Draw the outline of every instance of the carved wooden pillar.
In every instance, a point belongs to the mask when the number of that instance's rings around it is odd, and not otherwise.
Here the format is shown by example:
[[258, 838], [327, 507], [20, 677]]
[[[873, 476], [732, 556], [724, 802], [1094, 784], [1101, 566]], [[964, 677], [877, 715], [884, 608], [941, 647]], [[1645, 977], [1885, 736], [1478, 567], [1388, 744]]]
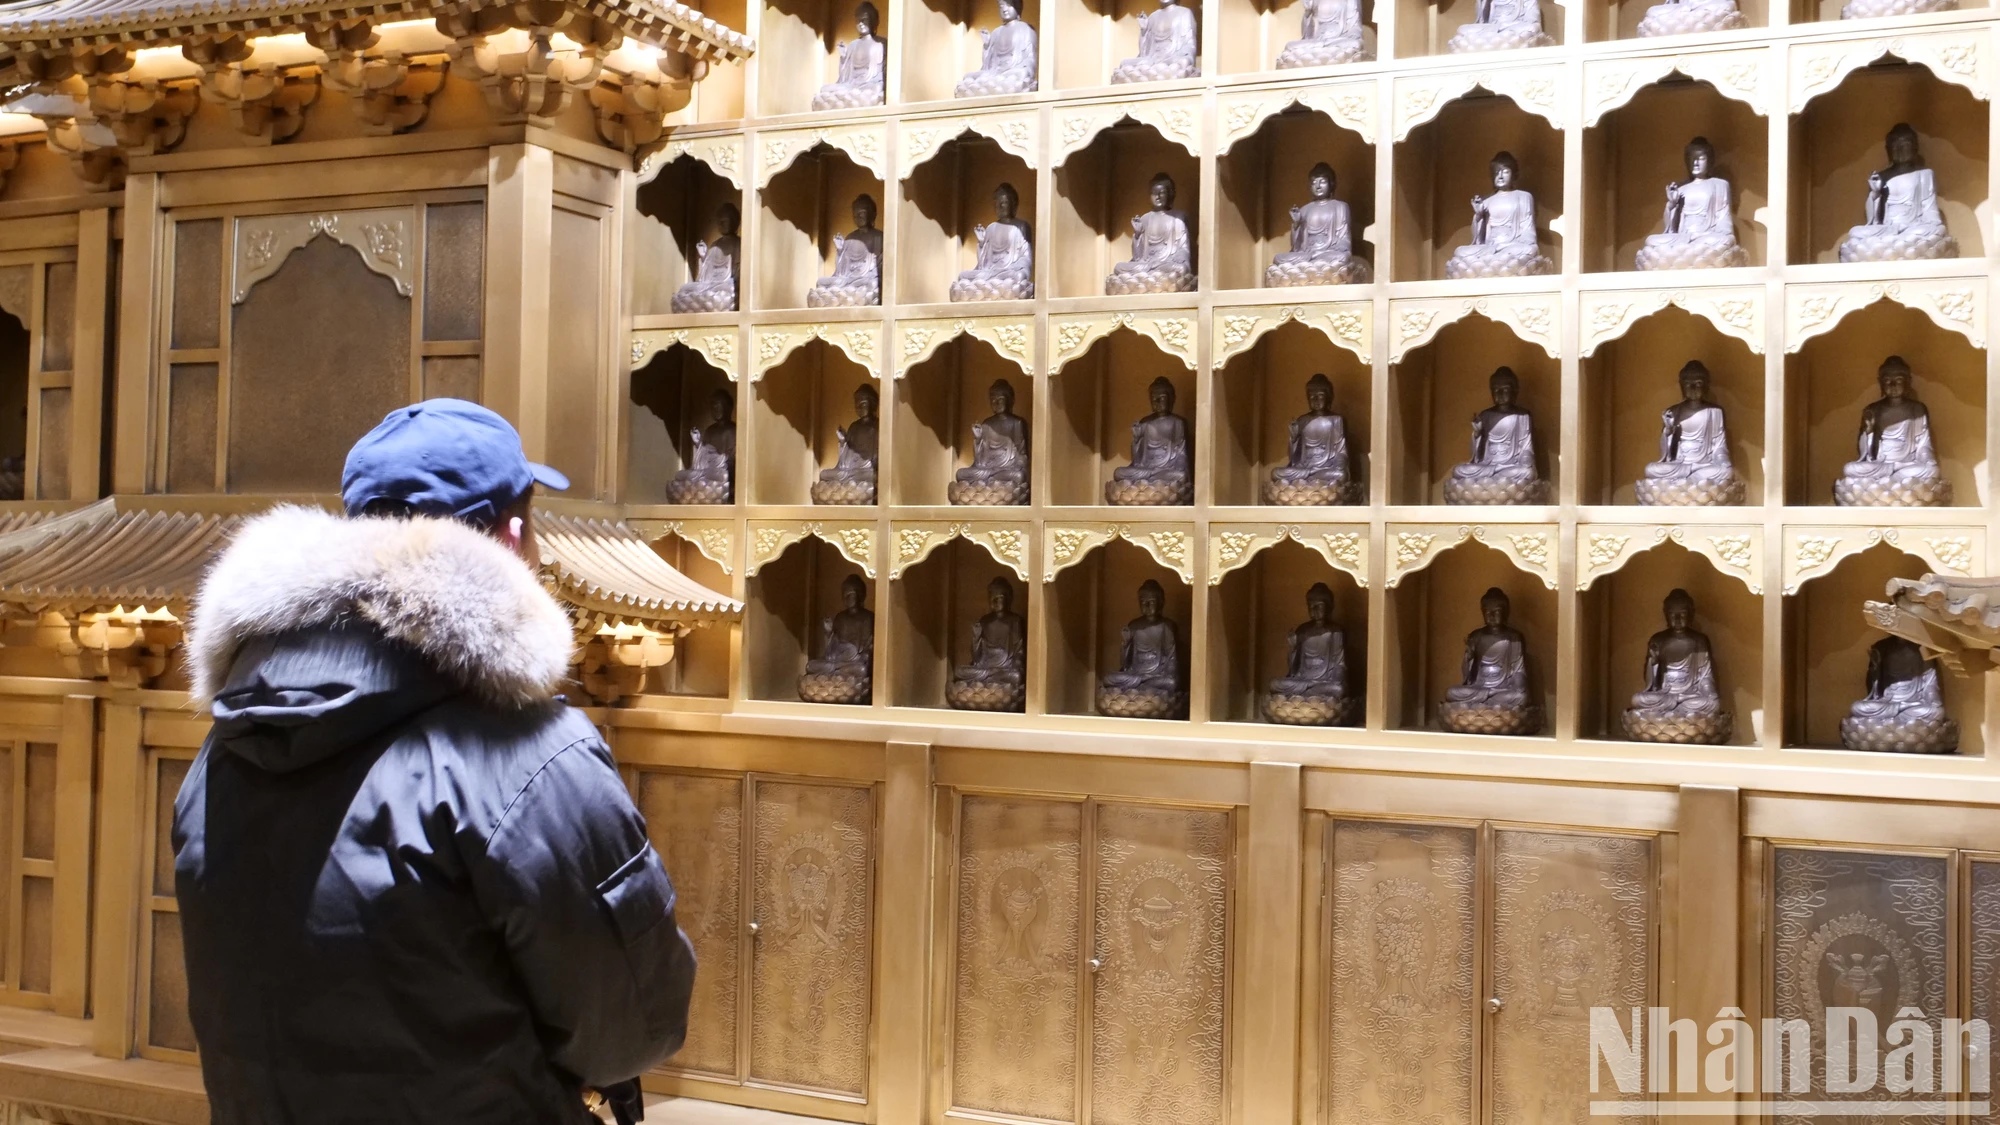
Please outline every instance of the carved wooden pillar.
[[545, 459], [547, 440], [542, 424], [548, 401], [548, 324], [551, 311], [548, 278], [552, 245], [554, 155], [550, 150], [529, 144], [498, 145], [489, 151], [489, 188], [487, 232], [487, 282], [484, 324], [484, 403], [517, 425], [530, 459]]

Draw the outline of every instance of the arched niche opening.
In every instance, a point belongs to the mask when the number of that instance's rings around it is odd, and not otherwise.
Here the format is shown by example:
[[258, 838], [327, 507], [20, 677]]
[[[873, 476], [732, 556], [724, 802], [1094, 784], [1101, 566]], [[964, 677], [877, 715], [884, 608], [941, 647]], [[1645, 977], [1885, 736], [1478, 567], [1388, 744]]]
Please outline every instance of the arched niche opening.
[[1723, 707], [1732, 714], [1731, 746], [1758, 746], [1765, 721], [1763, 693], [1763, 599], [1734, 577], [1722, 573], [1706, 558], [1674, 542], [1664, 542], [1631, 556], [1618, 570], [1598, 577], [1579, 599], [1581, 644], [1587, 656], [1579, 670], [1579, 735], [1589, 739], [1627, 740], [1621, 721], [1634, 693], [1645, 689], [1645, 662], [1650, 638], [1665, 627], [1662, 605], [1669, 592], [1685, 588], [1696, 604], [1695, 628], [1709, 637], [1716, 681]]
[[[1352, 478], [1365, 485], [1372, 480], [1372, 369], [1352, 352], [1331, 342], [1323, 333], [1291, 320], [1262, 335], [1252, 347], [1212, 372], [1214, 421], [1208, 461], [1215, 505], [1263, 505], [1264, 487], [1273, 469], [1289, 464], [1290, 423], [1308, 410], [1305, 386], [1315, 374], [1325, 374], [1333, 387], [1332, 409], [1343, 417]], [[1364, 490], [1353, 502], [1366, 505], [1368, 496]], [[1300, 515], [1310, 515], [1320, 509], [1300, 509]]]
[[1498, 367], [1510, 367], [1520, 383], [1519, 403], [1530, 413], [1538, 467], [1554, 498], [1565, 453], [1563, 449], [1560, 363], [1539, 346], [1522, 339], [1506, 326], [1481, 316], [1468, 316], [1443, 328], [1431, 342], [1410, 352], [1391, 369], [1390, 420], [1389, 503], [1401, 505], [1445, 504], [1443, 486], [1455, 466], [1471, 459], [1473, 418], [1492, 405], [1490, 382]]
[[1538, 577], [1520, 570], [1500, 551], [1470, 540], [1442, 551], [1425, 569], [1405, 575], [1387, 593], [1385, 622], [1392, 650], [1404, 655], [1386, 662], [1387, 723], [1392, 729], [1439, 731], [1437, 708], [1447, 688], [1461, 684], [1466, 636], [1483, 626], [1481, 599], [1488, 588], [1499, 587], [1510, 599], [1509, 624], [1525, 637], [1531, 698], [1542, 706], [1546, 725], [1537, 737], [1551, 737], [1556, 719], [1555, 664], [1557, 637], [1557, 596]]
[[[878, 228], [885, 230], [891, 216], [885, 211], [882, 181], [838, 149], [822, 143], [802, 154], [770, 180], [759, 193], [760, 213], [755, 245], [746, 248], [748, 255], [743, 272], [746, 284], [753, 286], [758, 309], [791, 309], [807, 307], [807, 295], [819, 278], [832, 273], [836, 235], [844, 236], [855, 229], [853, 205], [863, 194], [874, 202]], [[895, 282], [886, 267], [882, 280], [886, 291]]]
[[[1052, 268], [1042, 271], [1053, 283], [1056, 297], [1097, 297], [1105, 295], [1105, 281], [1115, 263], [1130, 259], [1133, 239], [1132, 219], [1151, 210], [1150, 187], [1155, 174], [1166, 173], [1177, 188], [1172, 208], [1186, 214], [1191, 237], [1198, 237], [1201, 202], [1199, 159], [1149, 126], [1126, 121], [1101, 131], [1085, 148], [1068, 156], [1056, 170], [1052, 231], [1040, 235], [1043, 246], [1053, 246]], [[1197, 241], [1193, 248], [1197, 265], [1204, 250]]]
[[[1629, 102], [1609, 112], [1584, 134], [1584, 178], [1595, 189], [1585, 195], [1583, 207], [1583, 269], [1590, 271], [1634, 271], [1636, 256], [1647, 236], [1664, 232], [1667, 184], [1688, 181], [1685, 148], [1695, 137], [1707, 138], [1716, 153], [1711, 175], [1730, 182], [1734, 232], [1752, 267], [1765, 264], [1767, 230], [1752, 219], [1768, 202], [1768, 124], [1747, 103], [1726, 97], [1710, 85], [1673, 74], [1638, 91]], [[1662, 284], [1680, 284], [1691, 275], [1682, 270], [1653, 271]]]
[[1870, 174], [1888, 166], [1884, 138], [1897, 123], [1909, 123], [1919, 135], [1922, 161], [1933, 173], [1939, 210], [1962, 258], [1982, 258], [1987, 252], [1986, 230], [1991, 221], [1989, 197], [1989, 106], [1962, 86], [1941, 81], [1929, 69], [1890, 57], [1850, 73], [1835, 89], [1819, 96], [1791, 118], [1791, 168], [1789, 260], [1794, 263], [1837, 263], [1839, 245], [1852, 227], [1864, 223]]
[[[810, 486], [821, 470], [836, 464], [841, 430], [857, 421], [855, 398], [862, 386], [877, 392], [877, 417], [881, 409], [880, 382], [870, 371], [824, 340], [812, 340], [794, 351], [753, 385], [748, 447], [753, 471], [744, 473], [744, 435], [739, 428], [739, 501], [744, 500], [740, 487], [747, 477], [751, 486], [748, 502], [761, 505], [810, 505]], [[878, 482], [892, 469], [887, 450], [878, 450]]]
[[736, 412], [736, 385], [697, 350], [682, 344], [673, 344], [630, 375], [624, 498], [628, 503], [649, 504], [666, 503], [666, 487], [676, 474], [691, 465], [694, 449], [692, 431], [710, 426], [715, 396], [726, 395], [732, 419]]
[[[742, 193], [730, 181], [693, 157], [683, 156], [663, 166], [653, 180], [637, 186], [636, 211], [628, 226], [634, 265], [633, 313], [638, 316], [670, 314], [674, 293], [698, 274], [700, 259], [696, 243], [713, 244], [721, 233], [718, 213], [725, 205], [741, 209]], [[742, 287], [752, 280], [739, 261], [739, 308], [743, 305]], [[739, 227], [739, 237], [747, 235], [747, 223]]]
[[[1885, 636], [1868, 623], [1862, 604], [1883, 599], [1890, 578], [1919, 578], [1930, 568], [1920, 559], [1882, 542], [1842, 560], [1830, 570], [1806, 579], [1796, 593], [1784, 598], [1781, 661], [1785, 686], [1783, 742], [1787, 748], [1842, 749], [1840, 726], [1854, 701], [1865, 698], [1869, 648]], [[1941, 666], [1939, 676], [1946, 713], [1960, 724], [1959, 756], [1982, 756], [1986, 685], [1983, 676], [1959, 676]]]
[[[1012, 186], [1018, 198], [1017, 217], [1033, 225], [1037, 212], [1037, 175], [1024, 161], [987, 137], [969, 131], [944, 144], [934, 156], [917, 166], [904, 181], [898, 229], [898, 302], [904, 304], [945, 303], [959, 272], [975, 266], [978, 252], [977, 228], [995, 222], [995, 193], [1002, 183]], [[953, 305], [955, 312], [982, 313], [1007, 302], [970, 302]]]
[[1986, 353], [1957, 332], [1943, 329], [1923, 313], [1891, 300], [1881, 300], [1847, 315], [1834, 329], [1812, 338], [1786, 358], [1786, 503], [1793, 505], [1834, 505], [1833, 487], [1845, 465], [1859, 457], [1858, 433], [1863, 409], [1880, 398], [1879, 368], [1887, 357], [1900, 354], [1912, 371], [1909, 395], [1925, 405], [1930, 421], [1931, 443], [1943, 475], [1953, 486], [1953, 507], [1984, 507], [1988, 501]]
[[1643, 477], [1645, 465], [1662, 459], [1662, 414], [1681, 400], [1678, 375], [1685, 363], [1698, 360], [1710, 372], [1710, 399], [1724, 410], [1732, 464], [1745, 481], [1745, 504], [1755, 507], [1763, 502], [1766, 476], [1765, 361], [1738, 338], [1719, 332], [1710, 321], [1672, 305], [1635, 322], [1623, 336], [1604, 343], [1582, 361], [1580, 420], [1580, 503], [1599, 505], [1636, 505], [1635, 483]]
[[1189, 440], [1194, 444], [1198, 428], [1196, 417], [1196, 376], [1181, 360], [1164, 352], [1151, 339], [1122, 327], [1094, 343], [1087, 352], [1064, 365], [1050, 380], [1049, 449], [1036, 455], [1050, 457], [1048, 504], [1081, 506], [1106, 504], [1104, 485], [1112, 479], [1113, 469], [1130, 463], [1133, 424], [1151, 414], [1150, 387], [1157, 378], [1166, 378], [1175, 388], [1173, 411], [1188, 422]]
[[[1030, 602], [1036, 591], [1010, 567], [999, 564], [985, 548], [958, 536], [934, 549], [926, 559], [905, 569], [891, 585], [892, 627], [886, 638], [895, 648], [890, 655], [889, 704], [901, 707], [948, 708], [946, 690], [955, 669], [969, 663], [975, 625], [989, 612], [988, 589], [995, 579], [1004, 579], [1012, 593], [1011, 612], [1020, 615], [1025, 647], [1027, 624], [1036, 608]], [[973, 718], [983, 713], [963, 712]]]
[[1433, 119], [1415, 128], [1394, 149], [1396, 183], [1392, 235], [1395, 241], [1394, 281], [1441, 280], [1454, 249], [1471, 243], [1473, 226], [1472, 197], [1493, 194], [1490, 160], [1503, 150], [1515, 156], [1521, 170], [1515, 186], [1534, 195], [1536, 228], [1543, 254], [1559, 266], [1562, 242], [1558, 222], [1564, 214], [1562, 134], [1547, 119], [1523, 109], [1511, 99], [1478, 89], [1445, 105]]
[[1354, 702], [1350, 726], [1362, 726], [1367, 658], [1367, 593], [1352, 576], [1329, 563], [1323, 555], [1292, 540], [1282, 540], [1230, 572], [1208, 590], [1208, 658], [1205, 663], [1212, 722], [1267, 722], [1262, 707], [1272, 679], [1288, 675], [1290, 631], [1309, 619], [1307, 594], [1315, 584], [1325, 583], [1335, 596], [1330, 621], [1345, 633], [1346, 697]]
[[948, 489], [958, 469], [972, 465], [974, 454], [972, 426], [992, 414], [991, 391], [1002, 380], [1013, 390], [1013, 412], [1023, 419], [1032, 435], [1036, 406], [1036, 381], [1024, 373], [1018, 365], [1001, 357], [990, 344], [968, 335], [961, 335], [940, 346], [936, 352], [894, 382], [896, 453], [891, 481], [893, 503], [904, 505], [943, 506], [949, 503]]
[[[729, 677], [734, 624], [716, 623], [695, 627], [677, 639], [673, 661], [651, 672], [642, 691], [681, 696], [720, 698], [730, 695]], [[702, 552], [698, 545], [680, 534], [668, 533], [650, 544], [655, 552], [676, 570], [711, 590], [727, 592], [736, 589], [732, 574]]]
[[[998, 0], [912, 0], [901, 8], [901, 47], [892, 44], [892, 50], [900, 50], [902, 63], [901, 102], [915, 103], [953, 99], [959, 80], [982, 66], [985, 42], [983, 34], [1001, 26]], [[1037, 30], [1040, 55], [1049, 56], [1054, 46], [1043, 24], [1043, 10], [1040, 0], [1020, 0], [1021, 20]]]
[[1159, 563], [1145, 550], [1122, 539], [1102, 544], [1046, 581], [1040, 599], [1047, 623], [1046, 667], [1038, 674], [1049, 714], [1094, 715], [1099, 678], [1122, 667], [1122, 629], [1139, 614], [1138, 590], [1149, 579], [1159, 583], [1165, 596], [1161, 615], [1175, 624], [1183, 677], [1188, 675], [1194, 627], [1191, 590], [1179, 573]]
[[1214, 253], [1217, 284], [1222, 289], [1256, 289], [1264, 286], [1264, 271], [1276, 254], [1290, 250], [1291, 209], [1311, 201], [1309, 173], [1321, 161], [1335, 170], [1336, 197], [1350, 206], [1354, 255], [1373, 262], [1375, 245], [1363, 237], [1375, 223], [1375, 148], [1355, 132], [1338, 126], [1324, 113], [1295, 106], [1266, 119], [1257, 132], [1236, 142], [1218, 158], [1218, 203]]
[[[833, 545], [815, 536], [808, 536], [788, 546], [777, 558], [767, 561], [747, 581], [744, 672], [746, 692], [751, 699], [799, 702], [798, 683], [809, 659], [821, 656], [826, 620], [843, 610], [841, 587], [849, 576], [861, 577], [868, 591], [863, 607], [879, 614], [874, 582]], [[882, 684], [879, 644], [874, 672], [877, 690]]]

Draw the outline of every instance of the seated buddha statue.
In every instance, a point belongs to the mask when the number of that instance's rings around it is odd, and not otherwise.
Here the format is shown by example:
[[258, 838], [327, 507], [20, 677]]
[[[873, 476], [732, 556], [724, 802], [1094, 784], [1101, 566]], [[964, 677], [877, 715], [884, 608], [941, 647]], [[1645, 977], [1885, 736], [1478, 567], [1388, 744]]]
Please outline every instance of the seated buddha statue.
[[870, 505], [876, 503], [877, 469], [879, 451], [878, 394], [871, 385], [861, 384], [854, 393], [856, 420], [848, 426], [837, 429], [838, 451], [835, 464], [821, 472], [811, 488], [811, 497], [815, 504]]
[[1352, 473], [1344, 419], [1332, 410], [1333, 386], [1325, 374], [1315, 374], [1306, 384], [1307, 411], [1290, 422], [1286, 465], [1273, 469], [1263, 491], [1266, 504], [1294, 506], [1343, 504], [1361, 502], [1359, 483]]
[[1878, 369], [1878, 384], [1882, 397], [1863, 409], [1858, 440], [1858, 459], [1847, 463], [1834, 486], [1835, 503], [1844, 506], [1944, 506], [1952, 503], [1952, 483], [1943, 475], [1932, 441], [1928, 408], [1910, 396], [1911, 370], [1901, 356], [1889, 356]]
[[1302, 7], [1301, 38], [1288, 42], [1275, 63], [1279, 69], [1325, 66], [1371, 60], [1374, 54], [1365, 45], [1361, 6], [1358, 0], [1306, 0]]
[[1635, 30], [1640, 38], [1717, 32], [1740, 29], [1747, 26], [1747, 21], [1735, 0], [1666, 0], [1649, 8]]
[[1735, 235], [1730, 182], [1713, 175], [1716, 151], [1705, 137], [1696, 137], [1685, 147], [1684, 158], [1690, 178], [1668, 184], [1662, 233], [1649, 235], [1636, 256], [1636, 269], [1648, 270], [1734, 267], [1748, 265], [1748, 256]]
[[983, 97], [1032, 92], [1038, 89], [1038, 38], [1036, 30], [1021, 19], [1020, 0], [999, 0], [1000, 27], [982, 33], [982, 60], [979, 68], [961, 79], [954, 91], [954, 98]]
[[863, 0], [856, 10], [857, 38], [840, 45], [838, 74], [834, 82], [822, 86], [811, 102], [811, 110], [851, 109], [883, 105], [885, 98], [886, 44], [876, 33], [879, 23], [879, 12], [870, 0]]
[[865, 607], [866, 585], [861, 576], [850, 574], [841, 583], [843, 609], [823, 620], [819, 657], [809, 659], [799, 682], [799, 695], [803, 701], [818, 703], [869, 703], [872, 693], [872, 672], [875, 614]]
[[1173, 179], [1165, 173], [1155, 175], [1150, 185], [1151, 210], [1132, 219], [1133, 239], [1132, 254], [1128, 261], [1115, 263], [1106, 283], [1106, 295], [1117, 295], [1192, 291], [1195, 287], [1192, 229], [1185, 214], [1172, 208], [1177, 192]]
[[1957, 258], [1959, 246], [1948, 231], [1939, 208], [1935, 178], [1919, 153], [1919, 135], [1908, 123], [1898, 123], [1885, 138], [1889, 166], [1869, 175], [1864, 224], [1852, 228], [1837, 248], [1840, 262]]
[[1118, 717], [1155, 718], [1185, 718], [1188, 700], [1186, 674], [1182, 661], [1179, 636], [1175, 623], [1163, 616], [1164, 590], [1158, 582], [1148, 578], [1138, 591], [1140, 614], [1122, 629], [1119, 670], [1101, 676], [1097, 694], [1097, 710], [1102, 714]]
[[1519, 380], [1509, 367], [1499, 367], [1488, 380], [1492, 406], [1474, 416], [1471, 461], [1456, 465], [1442, 487], [1447, 505], [1499, 505], [1544, 504], [1550, 501], [1549, 483], [1540, 476], [1533, 439], [1531, 415], [1518, 404]]
[[733, 481], [736, 450], [736, 428], [732, 417], [734, 401], [729, 390], [718, 389], [710, 397], [711, 421], [707, 426], [693, 428], [690, 433], [692, 453], [688, 467], [679, 471], [666, 487], [667, 502], [677, 504], [727, 504], [733, 500]]
[[1732, 464], [1722, 407], [1709, 400], [1710, 374], [1699, 361], [1689, 361], [1678, 374], [1682, 400], [1662, 413], [1660, 460], [1645, 465], [1643, 478], [1635, 483], [1635, 496], [1640, 504], [1705, 506], [1742, 504], [1747, 486]]
[[845, 236], [835, 234], [833, 273], [818, 279], [807, 295], [807, 306], [812, 307], [847, 307], [879, 305], [881, 296], [881, 258], [883, 250], [883, 234], [875, 225], [877, 213], [875, 202], [870, 195], [862, 194], [851, 204], [855, 229]]
[[1484, 625], [1466, 637], [1461, 684], [1447, 689], [1444, 700], [1437, 707], [1443, 729], [1460, 733], [1525, 735], [1539, 732], [1543, 724], [1542, 708], [1531, 700], [1524, 636], [1508, 624], [1511, 603], [1505, 592], [1494, 586], [1480, 599]]
[[1285, 675], [1270, 681], [1263, 709], [1270, 722], [1292, 725], [1343, 725], [1353, 716], [1356, 700], [1348, 694], [1346, 667], [1346, 641], [1343, 629], [1331, 622], [1335, 597], [1326, 583], [1315, 583], [1305, 595], [1309, 618], [1289, 632], [1287, 638], [1287, 663]]
[[1474, 21], [1459, 28], [1447, 43], [1448, 53], [1466, 53], [1548, 46], [1555, 42], [1543, 29], [1541, 12], [1537, 0], [1477, 0]]
[[1520, 178], [1519, 164], [1512, 154], [1504, 151], [1493, 156], [1489, 166], [1494, 193], [1472, 197], [1473, 220], [1472, 243], [1455, 249], [1446, 264], [1446, 279], [1502, 277], [1548, 274], [1555, 270], [1551, 260], [1540, 252], [1533, 194], [1515, 186]]
[[995, 222], [975, 226], [978, 249], [974, 268], [961, 272], [948, 290], [952, 302], [1033, 298], [1034, 293], [1033, 270], [1033, 238], [1031, 225], [1017, 217], [1019, 194], [1011, 184], [1001, 183], [994, 194]]
[[1959, 726], [1945, 711], [1937, 666], [1916, 643], [1891, 634], [1870, 647], [1866, 678], [1866, 696], [1852, 705], [1839, 730], [1846, 749], [1914, 753], [1951, 753], [1958, 748]]
[[1172, 383], [1163, 376], [1155, 379], [1148, 389], [1152, 412], [1132, 425], [1131, 463], [1113, 470], [1113, 479], [1105, 485], [1106, 502], [1115, 505], [1185, 505], [1193, 503], [1192, 459], [1189, 427], [1185, 419], [1173, 413], [1176, 393]]
[[1179, 5], [1178, 0], [1159, 0], [1159, 9], [1152, 14], [1139, 16], [1140, 30], [1138, 54], [1119, 63], [1110, 77], [1113, 84], [1160, 81], [1195, 77], [1199, 75], [1199, 40], [1194, 11]]
[[1351, 211], [1347, 203], [1334, 198], [1335, 175], [1330, 165], [1322, 162], [1313, 167], [1308, 176], [1311, 201], [1291, 209], [1290, 251], [1278, 253], [1266, 270], [1265, 283], [1268, 287], [1362, 283], [1371, 281], [1372, 273], [1368, 262], [1353, 255]]
[[1022, 711], [1025, 698], [1025, 659], [1027, 634], [1025, 620], [1012, 609], [1014, 590], [1005, 577], [994, 577], [987, 590], [989, 611], [973, 625], [970, 663], [955, 668], [946, 693], [948, 705], [958, 709], [988, 711]]
[[989, 389], [990, 416], [973, 425], [973, 465], [957, 470], [956, 479], [947, 486], [948, 501], [955, 505], [1026, 505], [1030, 494], [1029, 428], [1025, 420], [1012, 412], [1016, 394], [1008, 381], [1000, 378]]
[[719, 232], [713, 243], [696, 241], [696, 277], [679, 288], [671, 299], [671, 312], [678, 313], [724, 312], [737, 310], [741, 247], [739, 235], [741, 216], [737, 206], [725, 202], [718, 208], [716, 222]]
[[1693, 627], [1695, 607], [1692, 597], [1683, 589], [1676, 588], [1662, 602], [1666, 628], [1650, 637], [1645, 658], [1645, 687], [1633, 697], [1621, 720], [1626, 734], [1636, 741], [1698, 744], [1718, 744], [1728, 741], [1733, 719], [1723, 706], [1715, 678], [1711, 641]]

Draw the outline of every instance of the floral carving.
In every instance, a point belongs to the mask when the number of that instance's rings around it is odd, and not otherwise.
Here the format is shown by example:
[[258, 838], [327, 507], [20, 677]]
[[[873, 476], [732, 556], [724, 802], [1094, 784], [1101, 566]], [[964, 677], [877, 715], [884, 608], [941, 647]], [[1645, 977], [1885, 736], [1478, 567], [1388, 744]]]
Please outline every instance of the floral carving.
[[1188, 534], [1183, 532], [1158, 531], [1151, 533], [1151, 538], [1162, 558], [1178, 569], [1184, 569], [1187, 561]]
[[715, 362], [726, 370], [734, 366], [735, 337], [726, 333], [718, 333], [703, 337], [703, 348]]
[[1713, 548], [1717, 557], [1728, 565], [1746, 572], [1750, 572], [1752, 564], [1751, 541], [1749, 535], [1723, 535], [1709, 537], [1709, 542]]
[[1231, 315], [1224, 318], [1223, 340], [1225, 347], [1233, 349], [1249, 338], [1261, 318], [1255, 315]]
[[1022, 358], [1026, 358], [1027, 342], [1027, 330], [1021, 325], [1003, 325], [994, 329], [994, 335], [1004, 352]]
[[1600, 568], [1608, 565], [1617, 560], [1630, 540], [1631, 536], [1599, 533], [1594, 533], [1588, 538], [1588, 558], [1593, 567]]
[[1229, 110], [1227, 120], [1228, 131], [1232, 133], [1240, 132], [1246, 129], [1256, 121], [1259, 114], [1258, 106], [1246, 104], [1238, 104]]
[[1509, 534], [1508, 538], [1520, 558], [1537, 567], [1547, 567], [1549, 544], [1547, 534], [1536, 534], [1514, 535]]
[[759, 560], [769, 559], [779, 549], [785, 534], [777, 528], [758, 528], [754, 533], [754, 557]]
[[1839, 542], [1837, 536], [1815, 536], [1801, 535], [1797, 537], [1795, 557], [1800, 571], [1815, 569], [1825, 564], [1832, 556]]
[[1358, 567], [1362, 560], [1362, 539], [1357, 533], [1337, 533], [1324, 537], [1331, 557], [1337, 562], [1348, 567]]
[[1160, 319], [1156, 322], [1158, 331], [1162, 340], [1177, 350], [1186, 351], [1190, 345], [1190, 320], [1183, 318]]
[[1067, 564], [1081, 551], [1090, 538], [1090, 534], [1085, 530], [1070, 528], [1057, 528], [1049, 530], [1053, 559], [1058, 565]]
[[931, 329], [918, 329], [912, 328], [905, 331], [903, 354], [906, 359], [920, 355], [928, 348], [930, 341], [936, 336], [936, 331]]
[[1399, 322], [1400, 339], [1405, 342], [1421, 337], [1428, 330], [1438, 315], [1436, 311], [1420, 310], [1412, 310], [1403, 312]]
[[1964, 573], [1971, 571], [1972, 559], [1971, 543], [1967, 536], [1927, 538], [1926, 542], [1939, 562], [1946, 567]]
[[1975, 309], [1975, 294], [1970, 288], [1944, 291], [1935, 294], [1933, 299], [1941, 315], [1950, 320], [1961, 323], [1970, 323]]
[[1944, 68], [1958, 74], [1970, 77], [1976, 74], [1978, 67], [1978, 50], [1976, 46], [1968, 45], [1954, 45], [1943, 48], [1939, 54], [1939, 61]]
[[914, 559], [922, 553], [934, 534], [931, 530], [908, 528], [897, 531], [897, 557], [899, 562], [906, 563]]
[[1329, 319], [1335, 337], [1358, 346], [1363, 338], [1364, 326], [1362, 318], [1359, 314], [1350, 312], [1332, 313]]
[[1812, 327], [1820, 324], [1832, 317], [1840, 302], [1840, 297], [1813, 296], [1802, 299], [1799, 308], [1800, 327]]
[[1436, 538], [1435, 534], [1409, 532], [1398, 533], [1396, 544], [1396, 557], [1399, 564], [1406, 567], [1414, 564], [1424, 558]]
[[1252, 533], [1242, 532], [1221, 532], [1218, 537], [1219, 561], [1226, 566], [1234, 565], [1255, 543], [1257, 536]]
[[1592, 317], [1592, 326], [1594, 331], [1599, 334], [1612, 331], [1622, 324], [1634, 305], [1626, 303], [1600, 305], [1595, 310]]
[[730, 547], [730, 539], [727, 531], [716, 528], [705, 528], [698, 533], [701, 548], [704, 554], [717, 561], [726, 563]]
[[872, 549], [872, 534], [869, 530], [860, 528], [844, 528], [835, 533], [841, 545], [849, 555], [865, 566], [871, 561]]
[[759, 351], [760, 359], [767, 363], [773, 361], [783, 354], [787, 347], [787, 341], [786, 334], [782, 332], [771, 332], [761, 335], [759, 342]]
[[989, 538], [993, 547], [1003, 559], [1013, 562], [1018, 562], [1021, 556], [1021, 531], [1003, 529], [990, 532]]
[[865, 362], [872, 362], [875, 357], [875, 340], [872, 332], [864, 330], [849, 331], [845, 335], [848, 345], [848, 350], [855, 356]]
[[1057, 339], [1060, 352], [1066, 354], [1081, 346], [1089, 334], [1089, 327], [1082, 323], [1070, 323], [1059, 326], [1057, 333]]
[[1726, 299], [1717, 302], [1715, 307], [1718, 318], [1730, 326], [1745, 330], [1749, 329], [1753, 324], [1755, 311], [1755, 302], [1748, 299]]
[[1550, 332], [1551, 310], [1546, 306], [1526, 306], [1516, 310], [1516, 318], [1523, 329], [1535, 335], [1546, 337]]

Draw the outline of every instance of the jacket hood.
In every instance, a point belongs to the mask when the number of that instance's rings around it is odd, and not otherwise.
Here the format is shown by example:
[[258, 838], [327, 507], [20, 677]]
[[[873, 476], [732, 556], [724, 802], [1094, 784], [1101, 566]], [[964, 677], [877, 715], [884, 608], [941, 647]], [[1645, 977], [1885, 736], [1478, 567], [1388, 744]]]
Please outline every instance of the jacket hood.
[[294, 727], [405, 687], [412, 703], [426, 695], [466, 692], [488, 705], [519, 709], [552, 699], [565, 680], [573, 648], [570, 620], [522, 560], [497, 541], [454, 521], [435, 518], [342, 518], [318, 509], [285, 505], [247, 522], [205, 578], [192, 610], [187, 642], [196, 708], [213, 705], [217, 720]]

